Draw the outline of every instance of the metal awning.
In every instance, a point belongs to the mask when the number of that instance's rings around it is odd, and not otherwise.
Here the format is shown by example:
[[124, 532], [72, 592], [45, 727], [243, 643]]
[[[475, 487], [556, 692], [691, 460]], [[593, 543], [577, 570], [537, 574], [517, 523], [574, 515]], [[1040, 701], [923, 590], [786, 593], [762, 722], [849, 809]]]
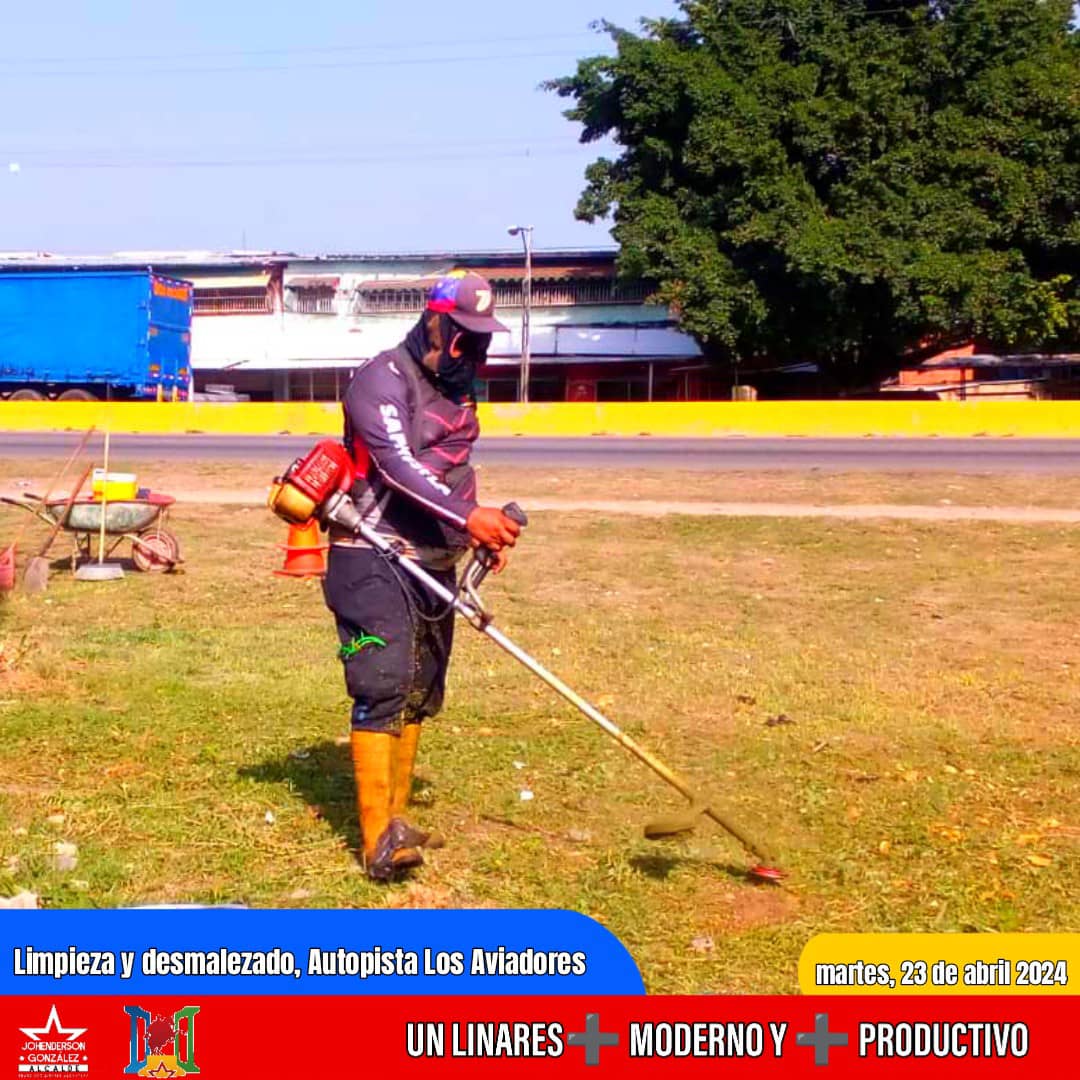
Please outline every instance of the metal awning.
[[[615, 280], [613, 269], [606, 267], [574, 266], [550, 266], [538, 265], [534, 263], [532, 269], [533, 281], [554, 280], [562, 281], [569, 280]], [[524, 266], [516, 267], [482, 267], [474, 270], [494, 283], [523, 280], [526, 275]]]
[[340, 275], [297, 275], [285, 278], [284, 284], [286, 288], [311, 289], [337, 289], [340, 282]]
[[434, 275], [426, 278], [397, 279], [377, 279], [360, 281], [356, 283], [357, 291], [366, 292], [374, 292], [404, 290], [427, 290], [433, 287], [444, 275]]
[[[704, 364], [697, 367], [683, 365], [676, 368], [670, 366], [681, 362], [684, 358], [672, 356], [662, 356], [656, 357], [624, 355], [613, 356], [571, 355], [532, 354], [530, 361], [531, 368], [540, 368], [576, 366], [597, 367], [628, 365], [642, 370], [654, 365], [658, 371], [664, 372], [694, 370], [706, 370], [710, 365]], [[489, 354], [486, 363], [488, 367], [506, 367], [519, 368], [521, 363], [520, 356]]]
[[269, 371], [314, 372], [349, 369], [361, 366], [366, 358], [347, 358], [325, 359], [312, 361], [297, 359], [254, 358], [225, 363], [217, 361], [199, 364], [194, 362], [192, 368], [201, 373], [219, 373], [225, 376], [229, 373], [243, 371], [250, 372]]
[[185, 279], [191, 282], [197, 290], [216, 289], [250, 289], [265, 288], [270, 279], [270, 272], [258, 272], [239, 275], [219, 275], [185, 274]]
[[[534, 282], [549, 281], [599, 280], [614, 281], [614, 275], [605, 270], [594, 268], [568, 267], [534, 267], [531, 275]], [[359, 281], [355, 287], [360, 291], [366, 292], [400, 290], [426, 290], [436, 284], [444, 275], [433, 275], [428, 277], [404, 279], [378, 279]], [[523, 280], [525, 276], [525, 267], [495, 268], [481, 268], [472, 271], [487, 279], [495, 285]]]

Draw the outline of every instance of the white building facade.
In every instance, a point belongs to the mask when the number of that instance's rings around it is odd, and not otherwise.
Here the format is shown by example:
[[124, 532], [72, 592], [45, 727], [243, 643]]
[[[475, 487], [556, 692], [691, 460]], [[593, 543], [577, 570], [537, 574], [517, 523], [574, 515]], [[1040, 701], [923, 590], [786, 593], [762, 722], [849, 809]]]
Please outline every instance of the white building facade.
[[[497, 335], [477, 386], [480, 400], [513, 401], [520, 395], [521, 330], [524, 269], [522, 253], [491, 252], [305, 256], [272, 252], [132, 252], [100, 257], [6, 256], [37, 268], [148, 267], [194, 283], [195, 304], [192, 331], [193, 390], [198, 396], [238, 394], [257, 400], [338, 400], [358, 362], [400, 342], [422, 312], [427, 291], [438, 276], [458, 267], [475, 270], [492, 280], [499, 317], [513, 332]], [[707, 397], [707, 370], [696, 342], [680, 331], [665, 306], [647, 303], [648, 285], [618, 281], [613, 251], [540, 251], [532, 255], [530, 401], [673, 400]]]

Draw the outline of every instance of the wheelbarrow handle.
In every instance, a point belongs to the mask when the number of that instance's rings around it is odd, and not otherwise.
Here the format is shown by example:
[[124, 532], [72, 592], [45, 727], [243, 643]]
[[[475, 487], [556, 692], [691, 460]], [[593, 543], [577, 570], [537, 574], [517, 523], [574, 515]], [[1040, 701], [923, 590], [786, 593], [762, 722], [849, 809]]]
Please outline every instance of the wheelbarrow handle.
[[[0, 503], [16, 507], [23, 510], [51, 526], [54, 520], [42, 510], [39, 505], [33, 505], [18, 499], [5, 496], [0, 496]], [[16, 542], [21, 539], [24, 526], [17, 535]]]

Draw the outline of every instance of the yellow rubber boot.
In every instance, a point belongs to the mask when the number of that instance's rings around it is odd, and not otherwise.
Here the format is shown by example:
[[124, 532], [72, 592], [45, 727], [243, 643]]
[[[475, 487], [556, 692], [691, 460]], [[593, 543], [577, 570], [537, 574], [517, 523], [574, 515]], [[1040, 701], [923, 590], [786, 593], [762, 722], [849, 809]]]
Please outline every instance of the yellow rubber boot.
[[395, 739], [390, 733], [353, 730], [351, 734], [351, 747], [362, 840], [362, 848], [365, 867], [370, 871], [379, 841], [386, 831], [391, 818], [390, 805], [392, 794]]
[[352, 731], [351, 744], [361, 829], [364, 865], [369, 877], [378, 880], [389, 880], [397, 873], [423, 864], [423, 857], [412, 845], [412, 838], [406, 825], [391, 815], [398, 737], [386, 732]]
[[[393, 795], [391, 806], [391, 820], [404, 823], [411, 790], [415, 764], [422, 723], [411, 722], [404, 725], [398, 741]], [[423, 831], [409, 824], [406, 828], [405, 839], [410, 846], [431, 849], [442, 848], [445, 842], [440, 834]]]
[[422, 725], [418, 723], [406, 723], [403, 727], [397, 743], [394, 771], [394, 787], [391, 804], [391, 818], [399, 818], [404, 816], [410, 798], [414, 768]]

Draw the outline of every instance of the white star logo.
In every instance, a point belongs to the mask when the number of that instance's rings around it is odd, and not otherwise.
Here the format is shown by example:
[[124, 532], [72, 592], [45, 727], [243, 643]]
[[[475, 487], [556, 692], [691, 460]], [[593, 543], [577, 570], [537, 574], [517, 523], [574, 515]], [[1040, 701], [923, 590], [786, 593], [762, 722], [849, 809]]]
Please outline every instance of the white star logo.
[[36, 1041], [42, 1041], [50, 1034], [61, 1037], [71, 1042], [84, 1034], [87, 1028], [63, 1028], [58, 1017], [57, 1007], [53, 1005], [49, 1014], [47, 1024], [41, 1028], [20, 1028], [19, 1030], [30, 1038]]

